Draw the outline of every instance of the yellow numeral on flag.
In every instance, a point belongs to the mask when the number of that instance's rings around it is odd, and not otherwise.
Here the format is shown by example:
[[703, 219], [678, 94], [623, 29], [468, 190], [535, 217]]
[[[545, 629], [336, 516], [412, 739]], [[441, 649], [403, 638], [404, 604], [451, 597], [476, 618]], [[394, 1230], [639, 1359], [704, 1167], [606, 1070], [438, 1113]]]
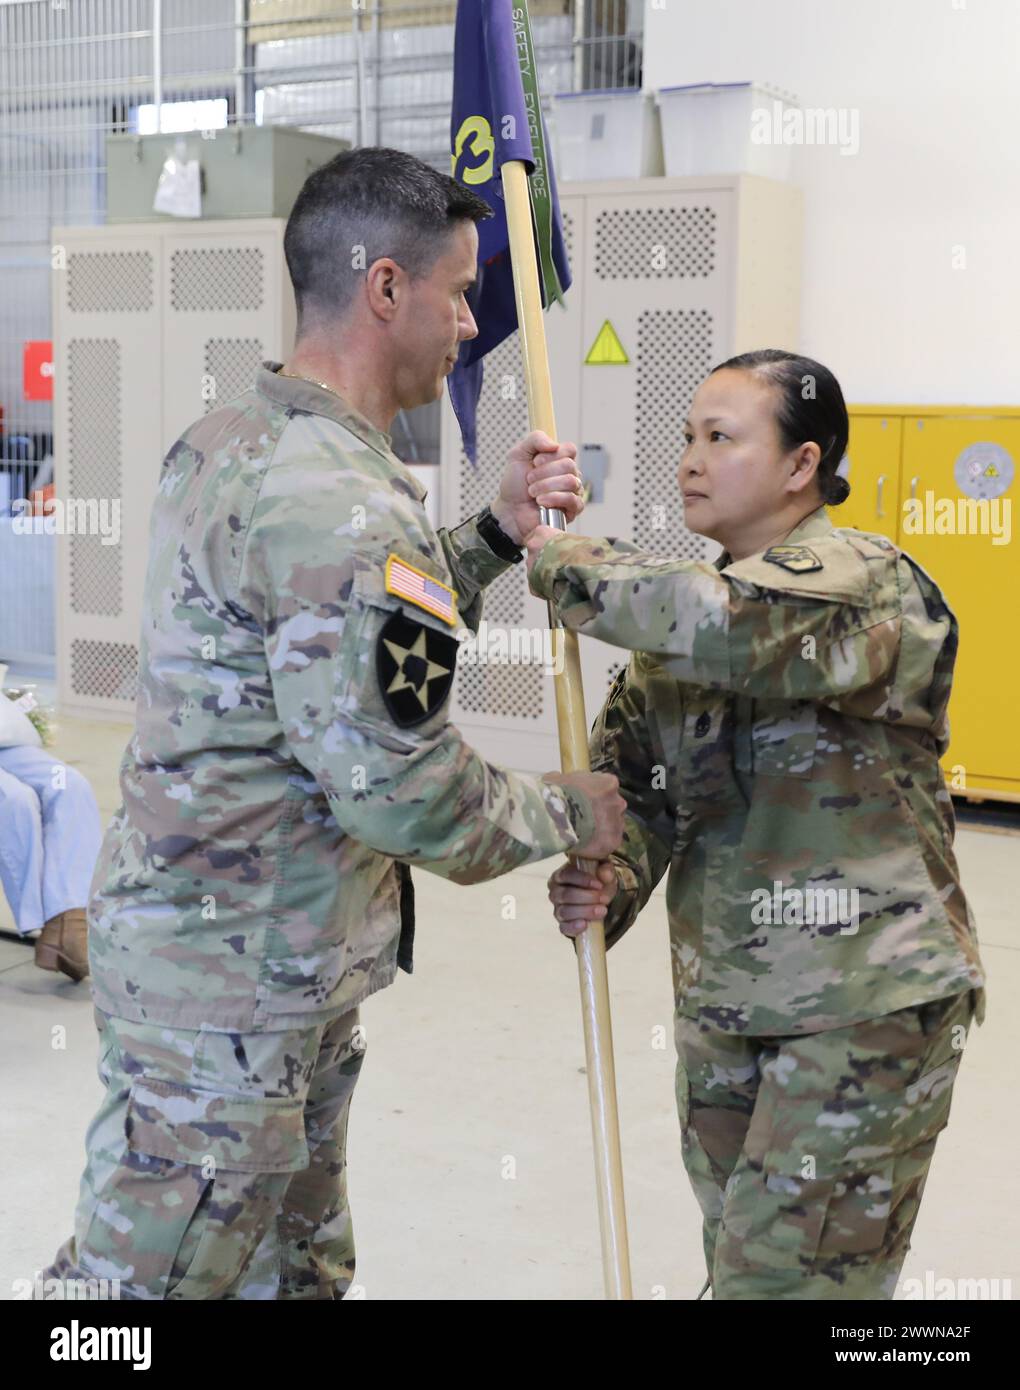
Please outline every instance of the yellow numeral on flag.
[[465, 184], [483, 184], [492, 178], [495, 146], [490, 123], [481, 115], [465, 118], [457, 132], [452, 159], [452, 173], [456, 177], [457, 166], [463, 154], [465, 145], [470, 141], [470, 149], [475, 158], [483, 158], [483, 163], [477, 167], [465, 166], [460, 177]]

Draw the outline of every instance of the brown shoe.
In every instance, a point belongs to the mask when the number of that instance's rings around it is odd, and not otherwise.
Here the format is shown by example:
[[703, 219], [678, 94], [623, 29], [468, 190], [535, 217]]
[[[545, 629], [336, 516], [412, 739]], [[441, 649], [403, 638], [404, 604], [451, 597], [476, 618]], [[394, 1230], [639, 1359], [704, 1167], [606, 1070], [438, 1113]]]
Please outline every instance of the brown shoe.
[[62, 972], [76, 982], [88, 976], [89, 970], [87, 944], [87, 918], [83, 907], [66, 911], [49, 920], [43, 927], [35, 946], [35, 964], [42, 969]]

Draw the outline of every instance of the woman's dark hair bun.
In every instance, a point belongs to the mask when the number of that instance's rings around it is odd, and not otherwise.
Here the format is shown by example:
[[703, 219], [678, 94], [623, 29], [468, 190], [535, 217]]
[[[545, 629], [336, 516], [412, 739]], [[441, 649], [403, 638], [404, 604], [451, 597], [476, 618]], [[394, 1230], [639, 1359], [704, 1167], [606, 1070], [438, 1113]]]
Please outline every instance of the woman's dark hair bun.
[[713, 373], [725, 369], [750, 371], [775, 386], [778, 394], [777, 423], [784, 449], [791, 450], [806, 442], [816, 442], [821, 452], [817, 472], [819, 490], [825, 505], [840, 505], [850, 494], [850, 484], [837, 471], [845, 455], [849, 433], [849, 421], [842, 390], [833, 373], [815, 360], [781, 349], [763, 349], [738, 355], [716, 366]]
[[846, 478], [839, 474], [834, 474], [830, 480], [824, 499], [827, 505], [839, 505], [847, 500], [850, 494], [850, 485]]

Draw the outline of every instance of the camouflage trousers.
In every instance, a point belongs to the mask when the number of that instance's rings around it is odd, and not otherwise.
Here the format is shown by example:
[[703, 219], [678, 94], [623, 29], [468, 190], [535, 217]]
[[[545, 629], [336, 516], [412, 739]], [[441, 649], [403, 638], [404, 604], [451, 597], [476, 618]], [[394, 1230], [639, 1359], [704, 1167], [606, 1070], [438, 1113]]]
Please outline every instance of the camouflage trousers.
[[891, 1300], [912, 1232], [938, 1134], [948, 1122], [951, 1094], [974, 1008], [971, 991], [842, 1028], [798, 1036], [750, 1037], [709, 1029], [678, 1013], [676, 1021], [678, 1108], [685, 1165], [703, 1213], [703, 1241], [713, 1299]]
[[95, 1011], [100, 1037], [99, 1074], [107, 1093], [86, 1135], [87, 1156], [74, 1232], [43, 1277], [50, 1279], [120, 1279], [120, 1297], [134, 1299], [339, 1299], [350, 1286], [356, 1262], [347, 1194], [345, 1146], [350, 1103], [365, 1051], [356, 1010], [323, 1024], [296, 1031], [249, 1034], [180, 1030], [135, 1023]]

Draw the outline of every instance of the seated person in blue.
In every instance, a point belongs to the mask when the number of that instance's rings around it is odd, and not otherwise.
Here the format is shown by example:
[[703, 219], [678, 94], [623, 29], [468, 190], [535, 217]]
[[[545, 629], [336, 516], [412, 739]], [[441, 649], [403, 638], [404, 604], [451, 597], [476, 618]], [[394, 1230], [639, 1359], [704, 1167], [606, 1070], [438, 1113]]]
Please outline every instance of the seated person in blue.
[[88, 974], [86, 903], [101, 840], [100, 814], [91, 787], [84, 776], [43, 749], [32, 722], [0, 692], [0, 875], [0, 883], [13, 913], [18, 932], [23, 936], [41, 930], [35, 946], [35, 963], [43, 969], [61, 971], [77, 982]]

